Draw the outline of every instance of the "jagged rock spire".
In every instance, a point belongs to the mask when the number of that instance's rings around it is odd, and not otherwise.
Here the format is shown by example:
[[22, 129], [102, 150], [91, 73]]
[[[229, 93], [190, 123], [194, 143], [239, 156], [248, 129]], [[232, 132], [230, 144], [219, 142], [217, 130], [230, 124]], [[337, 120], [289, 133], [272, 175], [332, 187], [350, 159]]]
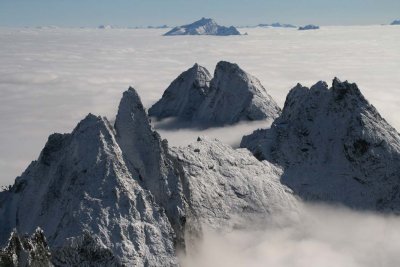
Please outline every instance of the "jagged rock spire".
[[132, 173], [138, 173], [138, 180], [144, 188], [148, 189], [155, 198], [155, 201], [166, 210], [167, 214], [176, 233], [179, 245], [184, 246], [184, 228], [185, 206], [185, 202], [182, 193], [182, 187], [179, 176], [175, 172], [174, 163], [169, 159], [167, 142], [162, 140], [157, 132], [153, 131], [145, 110], [137, 93], [133, 88], [130, 88], [123, 93], [115, 123], [116, 137], [118, 143], [122, 150], [124, 159]]

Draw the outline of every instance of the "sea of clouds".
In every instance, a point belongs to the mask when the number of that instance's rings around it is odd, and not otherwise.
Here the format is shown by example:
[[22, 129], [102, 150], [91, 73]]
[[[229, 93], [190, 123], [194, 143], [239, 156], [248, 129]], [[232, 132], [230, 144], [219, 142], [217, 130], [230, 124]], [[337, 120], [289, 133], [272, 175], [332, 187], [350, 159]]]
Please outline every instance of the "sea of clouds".
[[[238, 63], [243, 69], [259, 78], [270, 94], [282, 107], [288, 91], [298, 83], [309, 86], [320, 80], [331, 81], [334, 76], [357, 83], [366, 97], [395, 128], [400, 129], [400, 52], [400, 27], [380, 26], [358, 27], [324, 27], [320, 30], [299, 32], [294, 29], [245, 29], [250, 35], [225, 37], [200, 36], [162, 37], [163, 30], [112, 29], [108, 30], [88, 29], [58, 29], [0, 28], [0, 185], [10, 184], [39, 154], [49, 135], [54, 132], [70, 132], [81, 119], [89, 112], [114, 119], [122, 92], [132, 85], [137, 89], [145, 106], [149, 107], [158, 100], [171, 81], [196, 62], [206, 67], [212, 72], [218, 60], [226, 60]], [[211, 230], [206, 231], [198, 249], [182, 256], [183, 266], [230, 266], [272, 266], [276, 267], [343, 266], [351, 267], [372, 266], [400, 266], [400, 219], [376, 214], [357, 212], [342, 208], [306, 204], [296, 220], [274, 217], [275, 222], [247, 229], [237, 229], [227, 233], [217, 233]], [[234, 146], [238, 145], [242, 136], [258, 128], [270, 126], [270, 121], [262, 121], [206, 130], [192, 129], [173, 130], [164, 128], [162, 123], [154, 123], [161, 134], [172, 145], [185, 145], [193, 141], [201, 134], [218, 138]]]
[[[0, 28], [0, 185], [10, 184], [27, 166], [29, 162], [37, 158], [49, 135], [54, 132], [70, 132], [78, 122], [89, 112], [107, 117], [112, 120], [115, 116], [122, 92], [132, 85], [137, 89], [145, 106], [149, 107], [161, 97], [162, 93], [173, 79], [196, 62], [207, 67], [212, 73], [218, 60], [226, 60], [238, 63], [243, 69], [259, 78], [270, 93], [282, 107], [288, 91], [299, 82], [309, 87], [319, 80], [331, 81], [335, 76], [357, 82], [366, 96], [393, 126], [400, 128], [399, 106], [400, 76], [400, 27], [382, 26], [358, 27], [325, 27], [317, 31], [298, 31], [294, 29], [245, 29], [250, 35], [223, 37], [201, 36], [162, 37], [164, 30], [122, 29], [101, 30], [97, 29], [17, 28]], [[233, 145], [239, 144], [241, 136], [263, 126], [260, 122], [223, 129], [213, 129], [209, 131], [183, 130], [176, 132], [160, 130], [161, 136], [168, 138], [171, 145], [183, 145], [192, 141], [199, 135], [211, 135]]]

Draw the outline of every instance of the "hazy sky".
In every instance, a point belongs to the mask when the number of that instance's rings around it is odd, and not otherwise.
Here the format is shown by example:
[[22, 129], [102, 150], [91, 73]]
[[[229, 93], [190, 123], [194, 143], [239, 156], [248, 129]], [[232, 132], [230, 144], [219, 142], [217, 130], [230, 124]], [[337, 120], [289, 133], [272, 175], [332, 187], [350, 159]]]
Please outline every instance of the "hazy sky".
[[122, 26], [141, 26], [166, 24], [171, 25], [178, 25], [189, 22], [202, 17], [212, 17], [222, 24], [246, 25], [279, 21], [285, 23], [302, 24], [311, 23], [323, 25], [374, 24], [384, 24], [400, 17], [400, 0], [394, 0], [0, 0], [0, 26], [41, 26], [45, 25], [66, 26], [96, 26], [100, 24], [106, 24]]

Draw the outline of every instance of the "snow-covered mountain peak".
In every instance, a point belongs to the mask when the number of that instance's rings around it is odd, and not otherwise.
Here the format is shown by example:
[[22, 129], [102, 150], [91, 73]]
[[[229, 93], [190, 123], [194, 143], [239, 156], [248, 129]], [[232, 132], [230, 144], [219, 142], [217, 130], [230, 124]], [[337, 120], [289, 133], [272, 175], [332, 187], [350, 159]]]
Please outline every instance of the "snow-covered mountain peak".
[[308, 199], [314, 199], [325, 201], [341, 202], [352, 207], [385, 210], [398, 210], [400, 199], [397, 187], [400, 168], [400, 137], [396, 130], [383, 119], [378, 112], [364, 97], [356, 84], [341, 81], [336, 78], [329, 89], [325, 83], [319, 82], [310, 89], [299, 85], [292, 89], [288, 95], [281, 116], [275, 120], [270, 129], [256, 131], [252, 134], [242, 139], [241, 147], [247, 147], [258, 159], [265, 159], [283, 167], [285, 171], [281, 180], [300, 195]]
[[164, 35], [168, 36], [179, 35], [214, 35], [221, 36], [236, 35], [240, 35], [240, 32], [233, 26], [229, 27], [221, 26], [216, 23], [213, 19], [207, 18], [203, 18], [199, 20], [190, 24], [176, 27], [171, 30]]
[[[116, 141], [114, 130], [107, 119], [90, 114], [75, 127], [71, 134], [55, 134], [51, 135], [38, 160], [31, 163], [27, 169], [16, 181], [11, 190], [0, 193], [0, 226], [0, 243], [4, 243], [5, 239], [14, 228], [20, 233], [33, 233], [38, 226], [43, 229], [53, 253], [52, 261], [64, 263], [60, 265], [74, 266], [88, 264], [100, 266], [118, 265], [122, 264], [142, 266], [146, 264], [158, 265], [162, 262], [172, 266], [176, 261], [174, 246], [174, 232], [165, 213], [154, 201], [152, 196], [140, 186], [137, 172], [130, 170], [127, 166], [120, 148]], [[84, 236], [88, 233], [92, 241], [90, 246], [85, 245]], [[94, 253], [99, 253], [97, 259], [90, 258]], [[153, 251], [158, 251], [160, 256], [155, 257]]]
[[161, 99], [149, 109], [149, 115], [161, 119], [169, 117], [176, 117], [187, 126], [203, 127], [218, 126], [236, 123], [243, 120], [251, 121], [276, 118], [280, 114], [280, 109], [276, 103], [261, 84], [258, 79], [244, 71], [236, 64], [225, 61], [220, 61], [216, 66], [213, 79], [205, 68], [197, 64], [183, 73], [171, 83], [171, 84], [165, 91]]

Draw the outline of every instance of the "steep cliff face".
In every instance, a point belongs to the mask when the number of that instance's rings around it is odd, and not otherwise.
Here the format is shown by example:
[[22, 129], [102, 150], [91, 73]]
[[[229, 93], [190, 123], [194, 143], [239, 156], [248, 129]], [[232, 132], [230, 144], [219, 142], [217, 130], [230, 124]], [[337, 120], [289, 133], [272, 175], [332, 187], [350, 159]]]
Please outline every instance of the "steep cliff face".
[[178, 117], [184, 120], [190, 120], [196, 112], [198, 108], [205, 99], [209, 92], [209, 85], [211, 78], [211, 76], [207, 69], [197, 64], [195, 65], [177, 77], [165, 91], [161, 99], [149, 109], [149, 116], [153, 116], [159, 119], [170, 117]]
[[[12, 188], [0, 194], [1, 205], [0, 210], [1, 240], [2, 244], [14, 228], [20, 233], [33, 233], [38, 226], [42, 228], [48, 239], [49, 245], [54, 252], [52, 261], [68, 265], [93, 261], [92, 255], [98, 252], [96, 265], [100, 266], [125, 264], [130, 266], [159, 265], [176, 265], [174, 245], [174, 232], [164, 211], [155, 203], [151, 194], [143, 189], [137, 181], [139, 174], [129, 169], [126, 165], [120, 148], [115, 139], [113, 129], [106, 119], [89, 114], [85, 119], [80, 122], [71, 134], [55, 134], [51, 135], [38, 160], [33, 162], [21, 176], [17, 178]], [[89, 237], [91, 246], [85, 245]]]
[[242, 70], [237, 64], [222, 61], [217, 64], [212, 80], [206, 69], [197, 65], [180, 75], [167, 89], [160, 100], [149, 109], [149, 115], [161, 119], [169, 117], [174, 117], [183, 122], [189, 123], [189, 126], [198, 126], [202, 127], [219, 126], [237, 123], [240, 121], [251, 121], [267, 119], [274, 119], [280, 115], [280, 109], [276, 103], [261, 84], [259, 80]]
[[268, 130], [258, 130], [251, 135], [243, 138], [241, 146], [249, 149], [257, 157], [280, 165], [285, 169], [281, 181], [287, 185], [305, 199], [338, 202], [357, 208], [399, 212], [400, 196], [400, 137], [396, 130], [387, 123], [361, 93], [357, 85], [335, 79], [330, 89], [325, 82], [320, 82], [309, 89], [300, 85], [292, 89], [287, 97], [282, 114]]

